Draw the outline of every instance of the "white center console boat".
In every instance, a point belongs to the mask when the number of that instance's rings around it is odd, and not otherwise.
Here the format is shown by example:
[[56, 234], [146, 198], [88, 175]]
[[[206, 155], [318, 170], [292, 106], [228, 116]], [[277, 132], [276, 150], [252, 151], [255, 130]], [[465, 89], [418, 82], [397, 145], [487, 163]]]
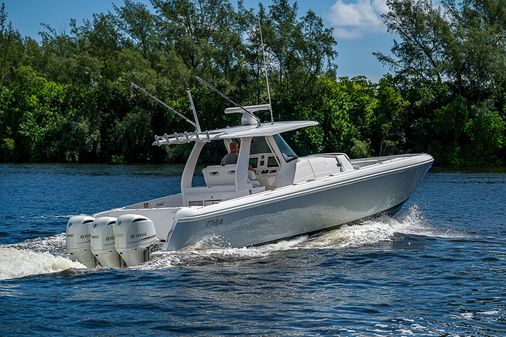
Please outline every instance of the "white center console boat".
[[[257, 245], [332, 228], [397, 209], [408, 199], [433, 163], [433, 158], [427, 154], [414, 154], [351, 160], [345, 153], [317, 154], [299, 158], [282, 137], [281, 133], [318, 125], [311, 121], [294, 121], [259, 123], [253, 112], [270, 109], [270, 104], [226, 109], [226, 113], [243, 112], [242, 125], [204, 132], [198, 126], [196, 132], [157, 136], [154, 145], [161, 146], [194, 143], [193, 149], [186, 163], [181, 179], [181, 193], [102, 212], [89, 216], [72, 216], [67, 225], [67, 246], [71, 255], [90, 267], [100, 264], [113, 267], [136, 265], [147, 260], [154, 245], [161, 246], [162, 250], [173, 251], [201, 243], [230, 247]], [[240, 143], [237, 163], [229, 165], [209, 165], [202, 170], [205, 186], [191, 186], [199, 156], [206, 145], [215, 141], [222, 142], [227, 149], [232, 141]]]

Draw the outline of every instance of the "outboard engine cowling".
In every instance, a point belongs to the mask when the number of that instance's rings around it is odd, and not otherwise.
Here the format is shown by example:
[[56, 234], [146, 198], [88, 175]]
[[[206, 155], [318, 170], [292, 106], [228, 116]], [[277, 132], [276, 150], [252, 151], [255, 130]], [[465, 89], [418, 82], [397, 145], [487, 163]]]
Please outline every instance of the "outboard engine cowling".
[[153, 246], [157, 241], [157, 238], [154, 223], [149, 219], [143, 216], [134, 214], [127, 214], [119, 217], [113, 226], [115, 238], [115, 247], [122, 258], [129, 267], [137, 265], [149, 260], [151, 251]]
[[115, 248], [115, 238], [113, 229], [113, 225], [116, 223], [117, 219], [113, 217], [99, 217], [92, 223], [91, 234], [91, 251], [95, 257], [102, 266], [112, 267], [121, 268], [121, 258]]
[[78, 215], [70, 218], [67, 224], [66, 231], [66, 239], [67, 249], [70, 255], [88, 268], [92, 268], [96, 266], [97, 262], [91, 251], [91, 225], [95, 219], [93, 217], [85, 215]]

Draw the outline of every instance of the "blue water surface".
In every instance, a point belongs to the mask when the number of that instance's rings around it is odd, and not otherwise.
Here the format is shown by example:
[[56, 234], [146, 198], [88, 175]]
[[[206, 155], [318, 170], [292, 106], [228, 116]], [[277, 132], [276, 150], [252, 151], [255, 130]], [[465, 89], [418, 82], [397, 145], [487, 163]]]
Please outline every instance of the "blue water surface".
[[413, 196], [397, 215], [375, 219], [309, 237], [303, 237], [264, 246], [239, 249], [194, 249], [164, 255], [139, 267], [119, 270], [101, 268], [79, 269], [69, 260], [64, 248], [64, 230], [69, 216], [84, 213], [88, 214], [178, 192], [182, 167], [170, 165], [13, 165], [2, 164], [0, 170], [0, 336], [174, 336], [181, 335], [204, 336], [224, 335], [337, 336], [505, 336], [506, 330], [506, 173], [429, 173]]

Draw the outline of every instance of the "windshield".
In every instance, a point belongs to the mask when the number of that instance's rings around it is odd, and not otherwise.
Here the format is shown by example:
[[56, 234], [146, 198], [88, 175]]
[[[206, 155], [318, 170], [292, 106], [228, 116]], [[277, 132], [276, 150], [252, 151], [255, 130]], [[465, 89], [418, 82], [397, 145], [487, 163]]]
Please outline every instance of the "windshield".
[[253, 154], [268, 153], [272, 153], [272, 152], [268, 144], [265, 139], [265, 137], [254, 137], [252, 140], [250, 153]]
[[273, 137], [279, 149], [282, 154], [285, 161], [288, 162], [298, 158], [298, 157], [295, 153], [291, 148], [279, 134], [277, 134], [273, 136]]

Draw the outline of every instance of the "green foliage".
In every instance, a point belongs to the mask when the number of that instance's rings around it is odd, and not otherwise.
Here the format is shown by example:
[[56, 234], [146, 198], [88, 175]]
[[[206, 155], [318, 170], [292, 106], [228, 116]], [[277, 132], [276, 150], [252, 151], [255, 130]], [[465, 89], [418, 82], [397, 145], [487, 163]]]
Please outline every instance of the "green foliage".
[[353, 146], [351, 147], [350, 152], [350, 156], [356, 158], [361, 158], [368, 157], [370, 154], [369, 144], [363, 141], [355, 139], [352, 139]]
[[110, 137], [110, 142], [115, 144], [115, 148], [120, 149], [120, 154], [124, 161], [129, 162], [135, 162], [146, 161], [150, 159], [146, 150], [146, 144], [149, 144], [153, 137], [153, 132], [151, 129], [151, 117], [147, 111], [138, 108], [134, 108], [121, 120], [116, 122], [108, 136]]
[[407, 117], [406, 113], [409, 103], [401, 94], [397, 89], [391, 76], [386, 76], [380, 80], [377, 89], [377, 94], [378, 104], [371, 122], [371, 139], [373, 143], [379, 145], [379, 148], [376, 148], [376, 153], [381, 156], [386, 155], [396, 154], [402, 150], [406, 143], [406, 121]]
[[[400, 38], [394, 42], [391, 55], [376, 54], [380, 61], [395, 71], [375, 84], [364, 77], [336, 78], [336, 43], [332, 32], [314, 12], [299, 13], [297, 4], [286, 0], [274, 0], [266, 7], [260, 4], [258, 14], [240, 1], [237, 6], [228, 0], [151, 0], [152, 10], [144, 4], [128, 0], [108, 13], [98, 13], [80, 25], [71, 19], [69, 32], [59, 32], [48, 26], [40, 33], [40, 42], [21, 35], [10, 25], [4, 4], [0, 8], [0, 161], [131, 162], [185, 161], [192, 146], [166, 147], [151, 147], [153, 135], [192, 129], [186, 122], [144, 96], [130, 90], [130, 82], [135, 82], [191, 118], [186, 90], [191, 89], [202, 127], [206, 129], [238, 124], [237, 116], [222, 113], [229, 103], [197, 83], [195, 76], [204, 78], [238, 103], [257, 104], [268, 102], [264, 69], [269, 75], [275, 120], [317, 120], [319, 125], [286, 135], [294, 150], [301, 155], [319, 152], [346, 152], [355, 157], [425, 151], [434, 155], [439, 165], [500, 165], [506, 163], [506, 9], [501, 0], [443, 0], [438, 8], [429, 0], [388, 0], [389, 11], [384, 18], [388, 29]], [[203, 153], [204, 160], [214, 161], [223, 149], [216, 147]], [[260, 41], [258, 18], [262, 26], [266, 63]], [[269, 115], [261, 113], [261, 120], [271, 119]]]
[[465, 133], [466, 123], [469, 118], [469, 113], [466, 107], [463, 99], [458, 99], [443, 106], [435, 111], [433, 136], [430, 147], [431, 151], [440, 154], [439, 160], [449, 163], [455, 166], [462, 166], [463, 153], [462, 144], [467, 141]]
[[465, 158], [468, 162], [472, 162], [476, 165], [484, 166], [494, 164], [499, 165], [497, 154], [505, 145], [505, 137], [506, 123], [497, 111], [491, 111], [484, 108], [480, 108], [475, 118], [468, 120], [465, 126], [465, 131], [470, 141], [465, 154]]
[[30, 66], [20, 66], [14, 75], [17, 85], [12, 88], [12, 100], [13, 106], [9, 106], [7, 115], [10, 115], [11, 119], [7, 126], [13, 135], [13, 142], [19, 152], [27, 155], [31, 161], [58, 160], [61, 144], [58, 140], [63, 132], [67, 120], [70, 116], [66, 106], [67, 86], [49, 81], [39, 75]]
[[[238, 123], [235, 117], [223, 115], [223, 110], [230, 104], [197, 84], [193, 76], [203, 77], [235, 100], [245, 104], [265, 103], [266, 96], [256, 15], [241, 3], [235, 8], [229, 0], [152, 0], [153, 12], [143, 4], [128, 0], [111, 13], [98, 13], [79, 26], [75, 20], [70, 21], [70, 33], [59, 32], [46, 25], [39, 42], [20, 36], [8, 22], [5, 6], [0, 7], [0, 41], [2, 45], [0, 56], [1, 95], [0, 110], [0, 161], [135, 162], [171, 160], [184, 160], [190, 149], [162, 149], [150, 147], [153, 135], [189, 129], [185, 122], [143, 96], [130, 91], [130, 82], [137, 83], [190, 117], [186, 89], [191, 88], [202, 126], [209, 129]], [[310, 112], [318, 108], [318, 102], [315, 98], [320, 75], [335, 72], [335, 43], [331, 29], [324, 27], [323, 21], [312, 12], [299, 16], [296, 5], [291, 5], [286, 1], [274, 1], [267, 9], [261, 8], [262, 27], [264, 31], [268, 70], [272, 79], [273, 105], [277, 108], [276, 119], [310, 118]], [[321, 132], [316, 128], [293, 134], [294, 147], [305, 154], [322, 146]]]
[[370, 143], [373, 138], [373, 127], [377, 122], [380, 103], [375, 85], [362, 77], [357, 77], [350, 79], [345, 77], [335, 81], [325, 77], [320, 80], [323, 83], [321, 105], [317, 120], [320, 122], [322, 128], [324, 144], [324, 151], [329, 152], [338, 151], [349, 152], [352, 157], [363, 157], [371, 154]]
[[406, 114], [406, 148], [421, 151], [428, 151], [434, 155], [439, 165], [465, 166], [470, 165], [499, 165], [505, 162], [504, 128], [505, 115], [499, 113], [505, 109], [506, 77], [506, 9], [503, 0], [446, 0], [436, 4], [431, 0], [387, 0], [390, 11], [383, 16], [388, 30], [398, 35], [401, 41], [395, 41], [391, 51], [393, 56], [375, 53], [379, 60], [395, 71], [394, 83], [409, 103], [405, 108]]

